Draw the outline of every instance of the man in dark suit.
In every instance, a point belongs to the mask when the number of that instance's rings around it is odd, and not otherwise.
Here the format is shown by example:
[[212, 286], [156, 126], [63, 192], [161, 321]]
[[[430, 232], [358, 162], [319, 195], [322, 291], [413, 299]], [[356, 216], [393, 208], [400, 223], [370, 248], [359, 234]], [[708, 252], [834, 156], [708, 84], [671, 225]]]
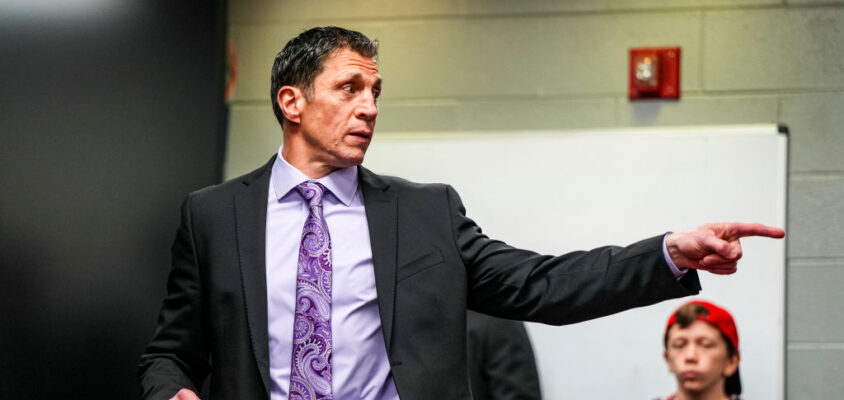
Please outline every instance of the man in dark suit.
[[537, 368], [532, 346], [523, 322], [498, 318], [467, 310], [467, 342], [469, 375], [473, 400], [538, 400], [542, 398]]
[[283, 128], [283, 147], [266, 165], [245, 176], [189, 194], [182, 206], [182, 223], [173, 246], [173, 266], [155, 335], [142, 356], [138, 373], [142, 399], [193, 399], [210, 371], [210, 396], [215, 399], [471, 399], [466, 366], [466, 309], [497, 316], [556, 324], [572, 323], [699, 292], [696, 268], [731, 274], [741, 253], [739, 238], [748, 235], [783, 236], [782, 230], [751, 224], [709, 224], [690, 231], [655, 236], [626, 247], [610, 246], [553, 257], [511, 247], [485, 236], [467, 215], [457, 194], [449, 185], [423, 185], [375, 174], [359, 166], [372, 139], [381, 85], [376, 59], [377, 45], [360, 33], [334, 27], [310, 29], [290, 41], [275, 59], [272, 82], [273, 109]]

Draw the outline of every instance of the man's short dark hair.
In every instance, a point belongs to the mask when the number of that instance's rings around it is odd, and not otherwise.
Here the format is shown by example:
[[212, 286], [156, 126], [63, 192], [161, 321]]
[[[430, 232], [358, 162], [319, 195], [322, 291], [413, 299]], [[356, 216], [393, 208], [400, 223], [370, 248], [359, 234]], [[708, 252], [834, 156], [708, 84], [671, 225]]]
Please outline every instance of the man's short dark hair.
[[322, 71], [325, 59], [336, 50], [348, 48], [360, 54], [365, 57], [376, 58], [378, 54], [378, 43], [359, 32], [333, 26], [312, 28], [291, 39], [277, 55], [272, 68], [271, 79], [271, 98], [273, 110], [280, 124], [283, 124], [284, 116], [278, 105], [276, 100], [278, 92], [283, 86], [295, 86], [300, 88], [308, 99], [312, 95], [314, 79]]

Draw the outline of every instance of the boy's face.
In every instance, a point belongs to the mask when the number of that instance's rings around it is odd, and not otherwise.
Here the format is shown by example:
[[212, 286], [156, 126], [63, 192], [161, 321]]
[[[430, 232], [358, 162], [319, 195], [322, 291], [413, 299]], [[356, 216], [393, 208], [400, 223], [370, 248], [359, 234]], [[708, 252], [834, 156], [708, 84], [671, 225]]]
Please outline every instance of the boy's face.
[[724, 380], [735, 372], [739, 363], [739, 355], [728, 356], [727, 344], [719, 331], [707, 322], [701, 321], [696, 321], [684, 329], [677, 324], [674, 324], [668, 331], [668, 336], [664, 357], [668, 365], [670, 372], [676, 376], [679, 389], [689, 392], [706, 392], [715, 387], [723, 388]]

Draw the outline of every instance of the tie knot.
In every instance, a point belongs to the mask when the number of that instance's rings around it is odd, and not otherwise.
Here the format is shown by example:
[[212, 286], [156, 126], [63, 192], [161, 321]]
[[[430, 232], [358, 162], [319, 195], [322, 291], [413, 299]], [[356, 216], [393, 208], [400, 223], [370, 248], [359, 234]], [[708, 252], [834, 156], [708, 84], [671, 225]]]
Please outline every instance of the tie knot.
[[326, 188], [321, 184], [317, 182], [311, 181], [307, 181], [299, 184], [296, 188], [304, 199], [308, 201], [309, 207], [318, 206], [322, 206], [322, 200], [323, 194]]

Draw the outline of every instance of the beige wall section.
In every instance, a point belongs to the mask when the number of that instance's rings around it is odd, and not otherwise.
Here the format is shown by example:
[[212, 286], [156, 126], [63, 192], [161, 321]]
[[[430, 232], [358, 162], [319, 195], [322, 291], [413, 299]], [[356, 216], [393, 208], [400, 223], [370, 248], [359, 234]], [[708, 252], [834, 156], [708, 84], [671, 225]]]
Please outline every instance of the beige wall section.
[[844, 91], [839, 90], [831, 93], [803, 93], [780, 96], [780, 120], [787, 123], [791, 129], [792, 133], [790, 164], [791, 172], [796, 173], [802, 173], [832, 171], [844, 171], [844, 117]]
[[282, 141], [282, 131], [269, 104], [263, 105], [248, 105], [233, 107], [230, 116], [230, 136], [226, 147], [225, 168], [225, 178], [228, 179], [248, 172], [263, 164], [270, 156], [276, 152]]
[[[288, 39], [311, 26], [334, 24], [359, 30], [381, 41], [381, 66], [385, 85], [377, 130], [393, 132], [475, 130], [568, 129], [641, 126], [783, 123], [791, 127], [787, 304], [787, 394], [792, 400], [838, 398], [844, 389], [844, 323], [842, 319], [844, 276], [844, 93], [844, 1], [806, 0], [448, 0], [408, 1], [380, 0], [325, 0], [231, 1], [229, 34], [239, 56], [240, 76], [233, 96], [228, 160], [252, 160], [224, 166], [228, 178], [254, 169], [276, 151], [282, 136], [269, 104], [269, 72], [274, 55]], [[626, 97], [628, 47], [681, 45], [682, 49], [682, 97], [679, 101], [629, 102]]]
[[840, 8], [794, 8], [786, 9], [717, 11], [705, 13], [704, 32], [703, 80], [705, 89], [716, 91], [796, 89], [803, 88], [826, 90], [844, 90], [844, 14]]

